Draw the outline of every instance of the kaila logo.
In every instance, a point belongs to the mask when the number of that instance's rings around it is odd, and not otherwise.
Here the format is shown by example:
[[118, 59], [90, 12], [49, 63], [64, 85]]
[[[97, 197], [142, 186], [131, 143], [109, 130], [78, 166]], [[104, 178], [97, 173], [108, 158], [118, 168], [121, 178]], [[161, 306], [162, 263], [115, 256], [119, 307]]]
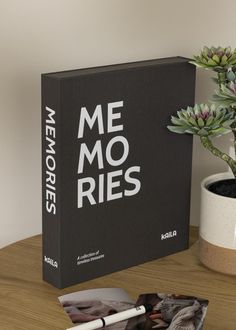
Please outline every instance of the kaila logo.
[[44, 256], [44, 262], [45, 262], [51, 265], [52, 267], [57, 268], [58, 268], [58, 262], [53, 260], [53, 259], [50, 258], [46, 256]]
[[161, 240], [163, 240], [175, 237], [177, 236], [177, 231], [175, 230], [173, 231], [171, 231], [164, 234], [161, 234]]

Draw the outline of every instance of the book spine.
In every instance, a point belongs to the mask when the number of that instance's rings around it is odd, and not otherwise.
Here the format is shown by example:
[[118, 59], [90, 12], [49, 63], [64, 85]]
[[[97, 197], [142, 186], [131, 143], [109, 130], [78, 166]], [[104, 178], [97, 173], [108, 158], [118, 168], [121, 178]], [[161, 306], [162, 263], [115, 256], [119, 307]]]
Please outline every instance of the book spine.
[[60, 151], [60, 133], [59, 129], [60, 113], [60, 101], [59, 88], [60, 80], [51, 78], [46, 75], [42, 75], [42, 148], [42, 200], [43, 244], [43, 279], [57, 287], [61, 287], [60, 271], [61, 273], [60, 252], [60, 201], [59, 197], [60, 177], [59, 175], [60, 171], [59, 155]]

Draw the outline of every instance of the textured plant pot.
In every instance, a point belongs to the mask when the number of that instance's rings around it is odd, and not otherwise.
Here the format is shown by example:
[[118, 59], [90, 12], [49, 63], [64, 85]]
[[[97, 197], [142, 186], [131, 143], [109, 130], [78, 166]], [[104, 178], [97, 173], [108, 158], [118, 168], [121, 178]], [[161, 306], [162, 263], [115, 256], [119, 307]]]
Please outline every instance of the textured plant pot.
[[229, 173], [220, 173], [208, 177], [201, 182], [201, 202], [200, 225], [200, 259], [203, 264], [212, 269], [220, 272], [229, 274], [236, 275], [236, 199], [228, 197], [221, 196], [209, 191], [206, 187], [212, 183], [221, 180], [228, 179], [234, 177]]

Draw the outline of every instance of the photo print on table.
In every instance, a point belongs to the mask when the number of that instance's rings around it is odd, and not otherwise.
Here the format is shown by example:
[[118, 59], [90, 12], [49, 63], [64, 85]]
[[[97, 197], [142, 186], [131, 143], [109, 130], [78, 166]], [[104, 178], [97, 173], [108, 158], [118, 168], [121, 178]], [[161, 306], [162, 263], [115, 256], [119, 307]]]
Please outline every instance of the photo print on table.
[[[124, 289], [118, 288], [103, 288], [99, 289], [94, 289], [76, 292], [69, 294], [63, 295], [58, 298], [68, 316], [74, 324], [80, 324], [91, 321], [123, 311], [134, 307], [134, 302], [129, 296]], [[125, 330], [128, 321], [125, 320], [106, 327], [106, 330]]]
[[150, 294], [141, 294], [136, 302], [135, 306], [146, 304], [151, 304], [153, 307], [153, 311], [148, 314], [143, 315], [130, 319], [126, 327], [126, 330], [132, 330], [136, 329], [143, 330], [155, 329], [182, 330], [199, 330], [203, 329], [203, 325], [205, 318], [209, 301], [205, 299], [189, 296], [177, 294], [157, 293], [152, 293]]

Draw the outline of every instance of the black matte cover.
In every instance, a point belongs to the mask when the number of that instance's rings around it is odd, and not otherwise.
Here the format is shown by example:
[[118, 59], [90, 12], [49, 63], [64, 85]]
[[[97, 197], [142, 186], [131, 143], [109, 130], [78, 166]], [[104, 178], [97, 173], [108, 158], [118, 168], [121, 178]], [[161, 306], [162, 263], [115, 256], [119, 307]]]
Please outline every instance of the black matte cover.
[[192, 137], [184, 135], [177, 136], [167, 130], [171, 115], [181, 108], [194, 103], [195, 78], [195, 69], [185, 58], [176, 57], [171, 58], [46, 74], [42, 74], [42, 186], [43, 230], [43, 279], [60, 288], [91, 279], [188, 248], [192, 145]]

